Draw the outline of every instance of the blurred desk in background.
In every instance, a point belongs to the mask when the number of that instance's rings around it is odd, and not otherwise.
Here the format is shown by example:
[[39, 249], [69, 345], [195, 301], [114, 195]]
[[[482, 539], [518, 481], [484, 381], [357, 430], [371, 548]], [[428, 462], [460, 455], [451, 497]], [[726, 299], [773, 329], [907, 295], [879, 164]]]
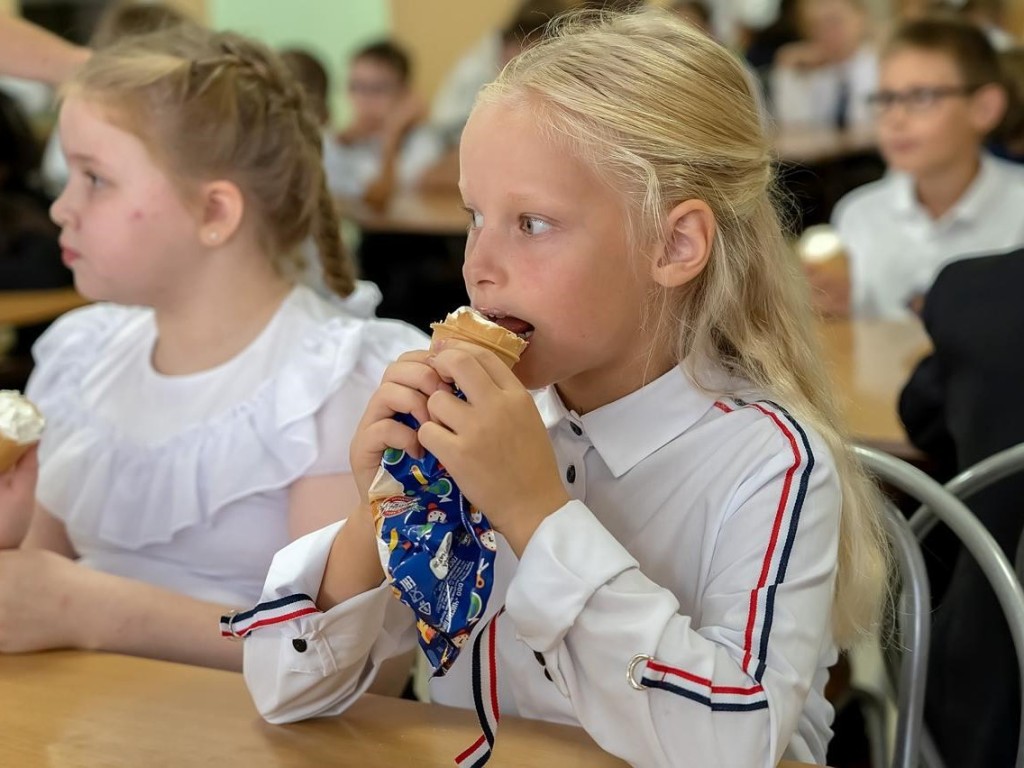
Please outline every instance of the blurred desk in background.
[[779, 132], [774, 139], [780, 183], [787, 197], [786, 203], [795, 206], [796, 226], [797, 233], [810, 226], [829, 222], [835, 206], [843, 196], [856, 188], [881, 178], [885, 171], [885, 165], [878, 152], [874, 130], [858, 129], [841, 132], [833, 129], [790, 128]]
[[789, 128], [780, 130], [774, 140], [775, 151], [780, 161], [793, 164], [813, 165], [853, 156], [877, 152], [877, 138], [874, 129], [854, 129], [843, 131], [827, 128]]
[[384, 210], [376, 210], [359, 201], [339, 200], [339, 206], [343, 217], [358, 226], [361, 236], [356, 256], [362, 277], [377, 283], [384, 295], [378, 311], [379, 316], [401, 319], [429, 332], [429, 323], [442, 319], [446, 313], [468, 302], [461, 273], [469, 218], [457, 189], [443, 192], [399, 192]]
[[0, 291], [0, 325], [25, 326], [50, 321], [67, 311], [84, 305], [89, 302], [72, 288], [63, 288], [59, 289], [15, 291]]
[[919, 320], [915, 318], [897, 321], [819, 320], [818, 330], [828, 370], [843, 414], [852, 438], [904, 458], [920, 458], [919, 452], [910, 445], [898, 415], [899, 394], [919, 361], [932, 350], [930, 342]]
[[420, 193], [407, 191], [398, 192], [384, 210], [377, 210], [360, 201], [339, 199], [339, 205], [342, 216], [358, 225], [364, 234], [406, 234], [436, 236], [465, 236], [469, 222], [469, 215], [464, 208], [461, 196], [456, 189], [449, 192]]

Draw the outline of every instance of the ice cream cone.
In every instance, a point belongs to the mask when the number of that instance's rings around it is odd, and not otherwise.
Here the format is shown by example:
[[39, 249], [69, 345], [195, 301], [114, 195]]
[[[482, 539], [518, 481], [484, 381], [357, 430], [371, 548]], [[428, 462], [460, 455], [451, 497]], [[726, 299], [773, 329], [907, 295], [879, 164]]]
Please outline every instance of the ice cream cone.
[[492, 322], [468, 307], [463, 307], [449, 314], [443, 322], [430, 324], [433, 331], [432, 343], [447, 339], [463, 340], [493, 351], [510, 369], [518, 362], [521, 355], [528, 345], [526, 341], [510, 331]]

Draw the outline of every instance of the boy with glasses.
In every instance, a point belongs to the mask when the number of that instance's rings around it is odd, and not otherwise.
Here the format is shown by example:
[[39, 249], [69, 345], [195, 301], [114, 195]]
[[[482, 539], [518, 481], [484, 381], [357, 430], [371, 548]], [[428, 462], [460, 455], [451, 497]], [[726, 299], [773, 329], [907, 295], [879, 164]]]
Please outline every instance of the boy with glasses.
[[987, 137], [1000, 125], [1006, 111], [1007, 97], [998, 56], [982, 32], [967, 23], [933, 17], [909, 23], [896, 31], [883, 52], [879, 90], [868, 99], [876, 115], [880, 148], [890, 171], [884, 179], [851, 192], [839, 203], [832, 219], [847, 257], [841, 269], [832, 264], [807, 269], [819, 308], [827, 314], [893, 318], [917, 308], [941, 267], [957, 259], [1004, 250], [1024, 244], [1024, 169], [989, 156], [983, 149]]
[[444, 150], [440, 139], [422, 124], [427, 108], [411, 88], [411, 60], [403, 48], [390, 41], [381, 41], [362, 48], [352, 58], [349, 73], [348, 94], [352, 109], [352, 120], [335, 143], [325, 148], [324, 164], [330, 190], [337, 196], [362, 199], [375, 207], [384, 207], [397, 188], [414, 186], [425, 171], [436, 163]]

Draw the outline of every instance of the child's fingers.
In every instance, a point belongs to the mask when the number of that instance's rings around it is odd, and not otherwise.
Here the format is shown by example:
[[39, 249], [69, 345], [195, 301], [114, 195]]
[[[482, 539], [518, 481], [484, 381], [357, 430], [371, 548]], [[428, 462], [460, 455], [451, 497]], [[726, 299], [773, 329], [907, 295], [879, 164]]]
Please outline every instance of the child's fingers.
[[429, 420], [429, 412], [427, 406], [427, 397], [422, 392], [401, 384], [389, 381], [381, 385], [368, 404], [360, 425], [365, 427], [377, 422], [390, 419], [397, 414], [410, 414], [421, 423]]
[[425, 359], [431, 354], [427, 352], [415, 352], [404, 355], [396, 362], [388, 366], [381, 382], [392, 382], [422, 392], [425, 396], [429, 396], [438, 390], [451, 391], [450, 385], [444, 382], [436, 371]]
[[352, 457], [354, 466], [357, 462], [361, 465], [374, 466], [379, 465], [381, 456], [387, 448], [391, 448], [404, 451], [417, 458], [422, 457], [422, 449], [416, 431], [409, 427], [392, 419], [387, 419], [370, 425], [363, 430], [358, 440], [353, 442], [353, 452], [359, 455]]
[[[427, 400], [427, 408], [430, 415], [429, 421], [439, 423], [457, 434], [462, 432], [468, 421], [472, 419], [473, 407], [468, 403], [456, 397], [452, 394], [444, 392], [437, 392]], [[424, 424], [428, 422], [420, 422]]]
[[452, 466], [457, 463], [453, 460], [457, 457], [458, 437], [442, 425], [432, 422], [428, 422], [421, 426], [418, 435], [418, 442], [452, 472], [453, 476], [458, 473], [458, 469]]
[[443, 348], [431, 359], [430, 364], [444, 380], [453, 381], [470, 402], [476, 402], [495, 389], [521, 389], [522, 386], [504, 363], [493, 352], [465, 342], [446, 342]]

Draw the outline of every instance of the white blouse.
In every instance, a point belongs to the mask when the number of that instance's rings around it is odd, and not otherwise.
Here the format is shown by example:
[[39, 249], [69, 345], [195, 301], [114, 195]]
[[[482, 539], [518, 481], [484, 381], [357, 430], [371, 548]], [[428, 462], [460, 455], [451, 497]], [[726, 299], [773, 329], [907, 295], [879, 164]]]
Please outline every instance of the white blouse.
[[348, 448], [354, 429], [387, 364], [406, 350], [425, 347], [429, 341], [418, 331], [400, 322], [349, 318], [305, 286], [295, 287], [257, 339], [230, 361], [205, 371], [185, 376], [165, 376], [152, 369], [151, 356], [157, 333], [153, 310], [100, 304], [65, 315], [35, 344], [36, 365], [27, 390], [49, 422], [40, 446], [39, 503], [63, 523], [82, 563], [99, 570], [144, 581], [200, 599], [230, 605], [247, 605], [257, 598], [274, 553], [288, 542], [288, 490], [301, 477], [349, 472]]
[[[823, 764], [833, 712], [823, 690], [837, 653], [830, 628], [842, 496], [832, 457], [820, 438], [783, 409], [767, 401], [720, 399], [702, 390], [678, 368], [635, 392], [583, 416], [568, 411], [551, 388], [536, 395], [571, 501], [540, 524], [519, 561], [500, 535], [491, 600], [475, 636], [504, 602], [506, 610], [496, 623], [497, 700], [502, 713], [583, 726], [601, 747], [637, 766], [774, 767], [782, 757]], [[326, 611], [269, 620], [245, 639], [244, 672], [258, 710], [274, 723], [340, 713], [364, 691], [383, 660], [416, 644], [411, 612], [383, 584]], [[265, 603], [298, 594], [316, 595], [339, 523], [295, 541], [276, 556], [261, 599]], [[469, 643], [446, 675], [431, 680], [431, 698], [442, 704], [473, 707], [472, 656]], [[641, 691], [627, 682], [627, 670], [644, 683]], [[650, 663], [630, 665], [642, 653]], [[452, 744], [453, 756], [469, 744]]]

